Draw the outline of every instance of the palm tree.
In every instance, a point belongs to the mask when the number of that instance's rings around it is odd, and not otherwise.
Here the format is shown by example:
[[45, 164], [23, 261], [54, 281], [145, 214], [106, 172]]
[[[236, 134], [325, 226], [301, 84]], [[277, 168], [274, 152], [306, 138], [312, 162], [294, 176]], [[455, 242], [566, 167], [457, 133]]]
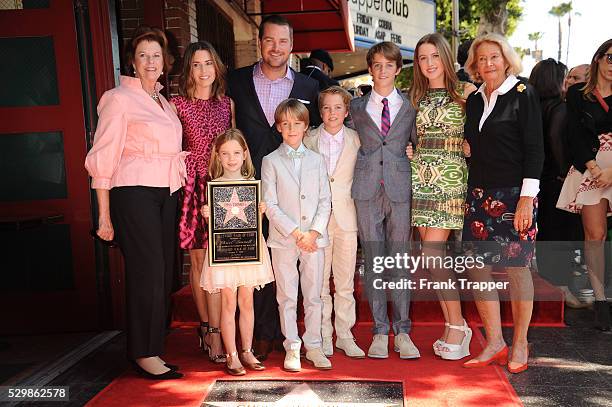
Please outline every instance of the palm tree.
[[528, 37], [530, 41], [534, 41], [534, 49], [537, 50], [538, 50], [538, 44], [537, 46], [538, 41], [542, 38], [544, 33], [542, 32], [533, 32], [535, 33], [530, 33], [529, 32]]
[[548, 13], [558, 18], [558, 60], [561, 61], [562, 45], [562, 34], [561, 19], [564, 15], [569, 13], [572, 9], [571, 1], [567, 3], [561, 3], [557, 6], [553, 6]]

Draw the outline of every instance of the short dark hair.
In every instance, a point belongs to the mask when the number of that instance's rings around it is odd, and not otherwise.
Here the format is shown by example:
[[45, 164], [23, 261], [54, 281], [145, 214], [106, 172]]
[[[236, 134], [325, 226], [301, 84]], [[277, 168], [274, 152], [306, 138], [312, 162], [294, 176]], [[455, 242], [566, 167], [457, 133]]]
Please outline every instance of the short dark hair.
[[373, 59], [376, 54], [381, 54], [388, 60], [396, 62], [396, 68], [402, 68], [403, 62], [400, 48], [395, 44], [391, 42], [386, 41], [386, 42], [377, 43], [369, 49], [366, 58], [367, 63], [368, 67], [372, 67]]
[[457, 61], [462, 68], [464, 66], [466, 61], [467, 61], [469, 50], [471, 46], [473, 41], [472, 39], [468, 39], [461, 43], [462, 44], [458, 47], [457, 54]]
[[266, 24], [273, 24], [281, 26], [288, 26], [291, 40], [293, 41], [293, 28], [289, 21], [281, 15], [273, 14], [274, 15], [269, 15], [263, 19], [261, 23], [260, 22], [258, 37], [260, 41], [262, 40]]
[[563, 82], [567, 72], [567, 67], [562, 63], [550, 58], [537, 63], [532, 70], [529, 78], [529, 82], [536, 90], [541, 99], [545, 99], [558, 97], [560, 98], [562, 94]]
[[144, 25], [137, 27], [130, 42], [129, 42], [125, 52], [125, 73], [133, 76], [133, 71], [132, 66], [134, 62], [136, 48], [142, 41], [157, 42], [160, 46], [162, 50], [164, 69], [166, 72], [170, 72], [174, 59], [169, 50], [167, 37], [161, 29]]

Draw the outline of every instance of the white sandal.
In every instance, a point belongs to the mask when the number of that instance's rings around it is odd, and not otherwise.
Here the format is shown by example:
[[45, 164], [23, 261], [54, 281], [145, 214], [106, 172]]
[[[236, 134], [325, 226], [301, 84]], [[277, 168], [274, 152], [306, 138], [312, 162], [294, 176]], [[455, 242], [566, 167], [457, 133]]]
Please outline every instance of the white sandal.
[[[445, 346], [445, 342], [442, 338], [438, 338], [432, 345], [434, 353], [436, 356], [440, 356], [440, 349]], [[451, 325], [447, 322], [445, 322], [445, 327], [449, 327]]]
[[460, 330], [465, 334], [460, 344], [452, 344], [446, 343], [441, 347], [439, 351], [439, 355], [442, 359], [449, 360], [458, 360], [470, 355], [469, 347], [472, 336], [472, 330], [468, 326], [465, 319], [462, 326], [450, 325], [449, 326], [450, 329]]

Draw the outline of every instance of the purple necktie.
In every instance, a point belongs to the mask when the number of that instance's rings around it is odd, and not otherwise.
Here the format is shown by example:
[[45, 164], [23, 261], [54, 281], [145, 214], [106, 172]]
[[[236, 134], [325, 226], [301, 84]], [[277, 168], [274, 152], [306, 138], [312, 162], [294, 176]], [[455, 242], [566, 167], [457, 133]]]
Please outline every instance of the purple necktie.
[[389, 131], [391, 125], [389, 107], [388, 101], [387, 97], [382, 99], [383, 107], [381, 118], [381, 133], [383, 137], [386, 137]]

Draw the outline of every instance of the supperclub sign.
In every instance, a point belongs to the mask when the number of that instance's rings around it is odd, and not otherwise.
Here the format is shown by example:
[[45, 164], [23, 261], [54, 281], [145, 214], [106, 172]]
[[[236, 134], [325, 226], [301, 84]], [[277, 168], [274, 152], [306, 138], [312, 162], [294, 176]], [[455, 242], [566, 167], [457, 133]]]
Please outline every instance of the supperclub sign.
[[349, 6], [356, 40], [368, 40], [376, 42], [390, 41], [405, 49], [412, 49], [420, 37], [435, 30], [435, 2], [431, 0], [349, 0]]

